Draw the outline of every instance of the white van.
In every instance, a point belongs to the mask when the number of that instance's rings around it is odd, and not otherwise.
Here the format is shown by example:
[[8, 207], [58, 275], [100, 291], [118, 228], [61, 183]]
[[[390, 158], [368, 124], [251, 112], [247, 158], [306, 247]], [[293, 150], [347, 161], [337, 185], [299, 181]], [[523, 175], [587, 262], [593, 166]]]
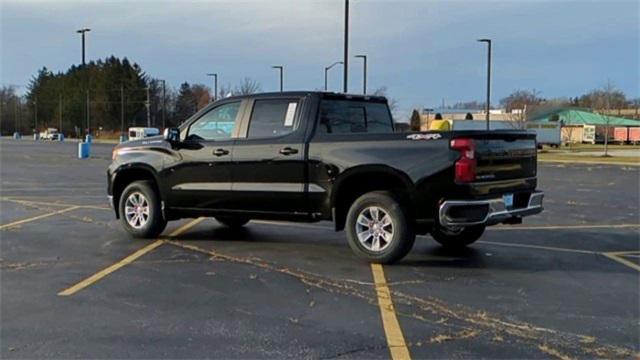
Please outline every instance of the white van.
[[128, 140], [131, 141], [142, 139], [147, 137], [160, 135], [160, 131], [158, 128], [138, 127], [132, 127], [128, 129]]

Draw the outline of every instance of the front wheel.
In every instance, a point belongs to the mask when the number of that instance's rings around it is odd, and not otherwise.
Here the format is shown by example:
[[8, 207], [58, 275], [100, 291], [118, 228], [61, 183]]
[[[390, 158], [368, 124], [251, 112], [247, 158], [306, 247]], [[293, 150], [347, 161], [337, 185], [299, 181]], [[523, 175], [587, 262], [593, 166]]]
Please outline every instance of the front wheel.
[[431, 236], [445, 248], [456, 249], [461, 249], [477, 241], [482, 235], [485, 229], [485, 225], [477, 225], [464, 227], [448, 228], [437, 223], [431, 231]]
[[161, 234], [166, 226], [167, 222], [163, 219], [160, 200], [159, 196], [153, 188], [151, 182], [147, 181], [135, 181], [128, 185], [124, 190], [119, 201], [119, 209], [120, 219], [125, 229], [133, 236], [139, 238], [153, 238]]
[[365, 194], [358, 198], [351, 206], [347, 215], [346, 224], [346, 232], [350, 247], [359, 256], [372, 262], [386, 264], [395, 262], [403, 258], [411, 249], [415, 240], [415, 234], [408, 218], [400, 203], [389, 192], [381, 191], [373, 191]]

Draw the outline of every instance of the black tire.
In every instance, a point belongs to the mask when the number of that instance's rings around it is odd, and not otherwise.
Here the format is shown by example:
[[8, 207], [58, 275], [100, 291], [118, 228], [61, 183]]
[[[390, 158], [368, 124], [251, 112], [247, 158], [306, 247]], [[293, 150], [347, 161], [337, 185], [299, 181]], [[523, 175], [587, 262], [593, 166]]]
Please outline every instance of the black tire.
[[[390, 264], [396, 262], [406, 256], [413, 246], [415, 239], [415, 233], [405, 211], [400, 203], [391, 193], [384, 191], [373, 191], [365, 194], [359, 197], [351, 206], [348, 212], [346, 222], [346, 228], [347, 238], [350, 246], [356, 255], [374, 263]], [[388, 237], [390, 241], [382, 241], [378, 240], [378, 244], [385, 243], [388, 244], [381, 249], [375, 251], [368, 247], [373, 247], [373, 237], [371, 237], [371, 244], [361, 242], [357, 235], [358, 229], [358, 217], [362, 215], [366, 217], [367, 209], [373, 208], [371, 207], [380, 209], [391, 218], [391, 224], [383, 226], [381, 228], [391, 229], [391, 235], [385, 235], [384, 238]]]
[[[135, 181], [128, 185], [121, 194], [119, 201], [119, 215], [124, 228], [135, 238], [154, 238], [161, 234], [167, 225], [167, 221], [163, 219], [160, 199], [153, 187], [151, 181]], [[138, 228], [129, 223], [125, 209], [126, 203], [130, 196], [136, 192], [142, 194], [144, 198], [148, 203], [148, 217], [146, 223]]]
[[220, 223], [227, 227], [232, 228], [239, 228], [243, 226], [249, 222], [250, 220], [249, 218], [240, 216], [220, 216], [215, 218]]
[[431, 232], [431, 236], [440, 244], [444, 247], [450, 249], [461, 249], [477, 241], [482, 235], [485, 229], [485, 225], [477, 225], [465, 227], [455, 231], [442, 227], [437, 221]]

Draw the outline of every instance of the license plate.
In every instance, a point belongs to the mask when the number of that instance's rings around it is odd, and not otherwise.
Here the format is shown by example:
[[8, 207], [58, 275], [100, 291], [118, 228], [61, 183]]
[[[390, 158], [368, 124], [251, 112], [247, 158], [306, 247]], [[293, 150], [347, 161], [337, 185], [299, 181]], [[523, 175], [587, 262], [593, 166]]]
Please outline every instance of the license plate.
[[503, 200], [506, 207], [509, 208], [513, 207], [513, 199], [514, 195], [512, 194], [506, 194], [504, 195], [503, 196]]

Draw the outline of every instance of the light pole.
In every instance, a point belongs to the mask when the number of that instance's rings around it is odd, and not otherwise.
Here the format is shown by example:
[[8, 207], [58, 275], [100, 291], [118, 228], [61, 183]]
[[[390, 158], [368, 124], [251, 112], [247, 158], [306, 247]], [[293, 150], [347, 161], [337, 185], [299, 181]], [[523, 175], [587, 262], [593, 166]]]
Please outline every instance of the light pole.
[[217, 96], [217, 90], [218, 78], [218, 74], [216, 73], [208, 73], [207, 76], [211, 76], [215, 79], [213, 79], [213, 83], [214, 87], [213, 92], [212, 102], [216, 100]]
[[367, 55], [357, 55], [354, 57], [358, 58], [362, 58], [363, 60], [363, 94], [366, 95], [367, 91]]
[[488, 47], [487, 72], [487, 78], [486, 101], [486, 126], [487, 130], [490, 130], [490, 100], [491, 78], [491, 57], [492, 49], [491, 47], [492, 43], [491, 39], [479, 39], [476, 41], [487, 43]]
[[76, 31], [77, 33], [81, 34], [82, 44], [82, 64], [84, 67], [85, 63], [85, 33], [90, 31], [92, 30], [88, 28], [84, 28]]
[[345, 25], [344, 30], [344, 56], [343, 63], [344, 61], [343, 78], [343, 92], [346, 94], [348, 91], [348, 50], [349, 16], [349, 0], [345, 0], [345, 6], [344, 21]]
[[280, 92], [283, 92], [283, 66], [272, 66], [273, 69], [277, 69], [279, 70], [280, 82]]
[[85, 33], [92, 30], [88, 28], [77, 29], [76, 33], [81, 34], [82, 52], [82, 65], [85, 72], [86, 98], [86, 103], [85, 114], [87, 130], [87, 135], [90, 133], [89, 112], [90, 105], [89, 100], [88, 77], [89, 75], [85, 68], [86, 64], [85, 59]]
[[161, 105], [162, 103], [161, 113], [162, 129], [166, 128], [165, 127], [165, 107], [166, 97], [166, 81], [162, 79], [158, 80], [162, 83], [162, 100]]
[[325, 67], [324, 76], [324, 91], [327, 91], [328, 89], [328, 71], [335, 66], [339, 64], [343, 64], [343, 62], [342, 61], [339, 61], [335, 62], [329, 66]]

